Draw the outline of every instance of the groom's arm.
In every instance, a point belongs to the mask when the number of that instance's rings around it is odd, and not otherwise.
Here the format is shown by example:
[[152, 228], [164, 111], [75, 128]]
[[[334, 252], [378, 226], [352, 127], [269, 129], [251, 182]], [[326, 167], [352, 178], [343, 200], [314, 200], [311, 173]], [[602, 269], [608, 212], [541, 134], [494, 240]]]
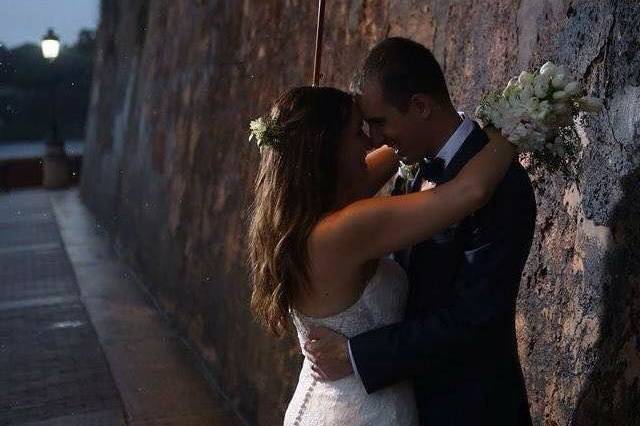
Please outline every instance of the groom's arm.
[[529, 252], [535, 219], [535, 203], [528, 178], [523, 170], [517, 167], [512, 167], [488, 208], [490, 213], [485, 219], [487, 227], [482, 231], [482, 244], [477, 248], [466, 252], [461, 270], [454, 285], [459, 289], [457, 302], [448, 308], [439, 310], [425, 317], [388, 326], [358, 335], [349, 340], [349, 349], [354, 366], [366, 389], [370, 393], [394, 383], [437, 370], [441, 363], [452, 360], [452, 355], [469, 349], [472, 344], [478, 344], [479, 339], [498, 324], [513, 320], [514, 301], [519, 287], [520, 276]]

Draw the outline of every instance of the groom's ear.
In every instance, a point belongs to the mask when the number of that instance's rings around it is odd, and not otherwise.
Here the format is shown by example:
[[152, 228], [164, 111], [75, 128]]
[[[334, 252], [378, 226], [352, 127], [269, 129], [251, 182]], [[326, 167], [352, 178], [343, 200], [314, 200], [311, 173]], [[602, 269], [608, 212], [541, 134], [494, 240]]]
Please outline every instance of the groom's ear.
[[430, 96], [420, 93], [418, 93], [411, 96], [409, 100], [409, 112], [427, 121], [430, 117], [434, 106], [433, 101]]

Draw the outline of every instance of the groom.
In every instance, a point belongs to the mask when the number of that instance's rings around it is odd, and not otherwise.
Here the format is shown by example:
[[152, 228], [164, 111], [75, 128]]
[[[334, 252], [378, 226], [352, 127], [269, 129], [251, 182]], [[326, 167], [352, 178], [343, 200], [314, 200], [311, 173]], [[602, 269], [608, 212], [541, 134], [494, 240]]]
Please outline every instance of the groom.
[[[515, 309], [521, 275], [530, 250], [535, 225], [536, 205], [529, 177], [515, 160], [488, 204], [459, 223], [395, 256], [405, 268], [411, 281], [405, 321], [348, 338], [324, 328], [314, 329], [306, 350], [320, 380], [336, 380], [355, 373], [369, 394], [404, 380], [412, 380], [422, 425], [530, 425], [531, 421], [524, 381], [518, 357], [515, 327]], [[419, 191], [426, 180], [438, 184], [452, 179], [461, 169], [487, 142], [487, 135], [476, 123], [458, 114], [452, 104], [441, 68], [428, 49], [408, 39], [390, 38], [382, 41], [370, 51], [359, 74], [358, 100], [375, 143], [395, 146], [406, 162], [420, 164], [417, 176], [408, 183], [411, 191]], [[394, 191], [397, 195], [405, 185], [398, 176]]]

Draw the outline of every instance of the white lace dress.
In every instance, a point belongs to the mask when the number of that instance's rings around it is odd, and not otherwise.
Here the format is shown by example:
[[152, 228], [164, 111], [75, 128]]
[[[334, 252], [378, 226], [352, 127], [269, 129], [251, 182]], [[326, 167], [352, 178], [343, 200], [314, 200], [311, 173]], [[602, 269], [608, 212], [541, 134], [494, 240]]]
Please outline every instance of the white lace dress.
[[[418, 425], [418, 415], [412, 388], [409, 382], [400, 383], [380, 390], [368, 395], [359, 378], [353, 374], [340, 380], [332, 382], [319, 382], [314, 379], [309, 361], [305, 357], [296, 389], [285, 414], [284, 425]], [[318, 325], [327, 327], [349, 337], [402, 320], [406, 303], [408, 288], [408, 280], [402, 267], [390, 258], [383, 258], [357, 302], [339, 314], [323, 318], [312, 318], [292, 309], [291, 314], [296, 327], [301, 348], [307, 340], [309, 325]]]

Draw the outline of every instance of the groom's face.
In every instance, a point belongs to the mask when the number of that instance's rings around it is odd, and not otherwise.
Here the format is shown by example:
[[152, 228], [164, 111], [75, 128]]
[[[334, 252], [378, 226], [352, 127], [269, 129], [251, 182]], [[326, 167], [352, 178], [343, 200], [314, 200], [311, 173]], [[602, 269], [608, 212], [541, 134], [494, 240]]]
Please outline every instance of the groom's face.
[[404, 113], [385, 99], [380, 85], [376, 82], [369, 82], [364, 88], [361, 95], [357, 99], [363, 114], [364, 119], [368, 125], [370, 136], [376, 146], [387, 145], [396, 149], [400, 158], [409, 163], [415, 163], [423, 154], [420, 142], [424, 136], [424, 120], [419, 116], [415, 114], [411, 107]]

